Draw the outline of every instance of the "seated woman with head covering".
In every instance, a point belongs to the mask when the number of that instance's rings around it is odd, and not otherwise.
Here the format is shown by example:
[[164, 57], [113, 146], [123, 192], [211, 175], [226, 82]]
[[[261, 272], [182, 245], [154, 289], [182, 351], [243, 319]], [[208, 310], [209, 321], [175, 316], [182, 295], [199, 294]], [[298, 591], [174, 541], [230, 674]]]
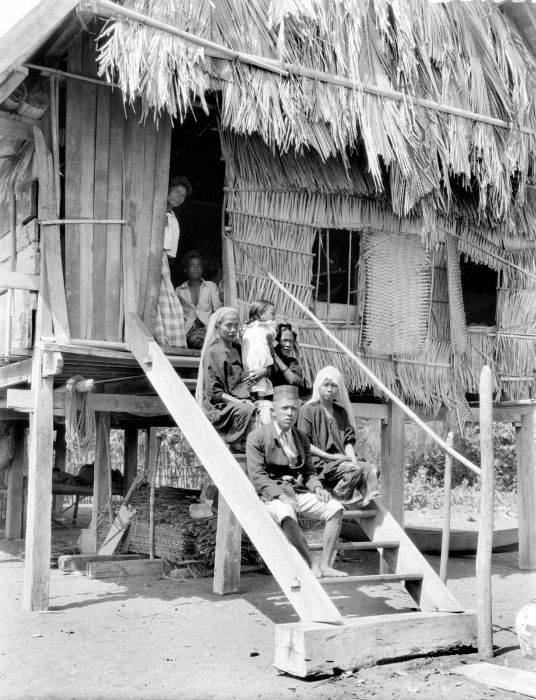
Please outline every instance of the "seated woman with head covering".
[[201, 358], [196, 391], [196, 399], [214, 427], [222, 436], [226, 443], [236, 445], [244, 440], [249, 430], [253, 427], [252, 420], [256, 411], [251, 395], [250, 389], [255, 380], [255, 376], [244, 372], [239, 345], [237, 341], [240, 323], [237, 311], [231, 307], [222, 307], [213, 314], [209, 320], [201, 354]]
[[375, 467], [370, 463], [357, 459], [354, 447], [356, 441], [355, 426], [349, 397], [340, 372], [334, 367], [328, 366], [319, 371], [314, 382], [312, 398], [301, 408], [298, 420], [298, 428], [307, 435], [311, 444], [311, 453], [320, 476], [326, 486], [332, 489], [333, 496], [346, 505], [350, 504], [364, 506], [380, 495]]
[[304, 385], [304, 379], [302, 370], [300, 364], [300, 353], [296, 333], [294, 332], [290, 323], [280, 323], [277, 329], [276, 338], [277, 344], [273, 353], [273, 357], [274, 363], [272, 367], [271, 379], [273, 386], [292, 385], [302, 388]]

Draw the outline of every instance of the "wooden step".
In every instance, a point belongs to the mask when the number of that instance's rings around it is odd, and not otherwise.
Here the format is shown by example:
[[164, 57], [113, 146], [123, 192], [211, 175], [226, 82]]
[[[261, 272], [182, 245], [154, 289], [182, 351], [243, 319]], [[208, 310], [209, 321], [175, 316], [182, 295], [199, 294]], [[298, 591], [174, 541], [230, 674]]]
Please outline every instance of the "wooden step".
[[343, 520], [351, 519], [372, 518], [376, 516], [377, 511], [374, 509], [357, 509], [355, 510], [347, 510], [343, 511]]
[[391, 583], [407, 581], [422, 581], [424, 575], [420, 573], [406, 573], [404, 574], [378, 574], [362, 575], [342, 577], [324, 577], [318, 580], [322, 585], [341, 584], [349, 583], [356, 584], [370, 584]]
[[[369, 542], [371, 541], [361, 542], [341, 542], [337, 544], [337, 550], [341, 551], [358, 550], [373, 550], [382, 548], [387, 549], [395, 548], [399, 546], [399, 541], [393, 540], [384, 540], [386, 541]], [[322, 550], [323, 545], [320, 541], [319, 543], [314, 543], [309, 545], [309, 549], [313, 551]]]

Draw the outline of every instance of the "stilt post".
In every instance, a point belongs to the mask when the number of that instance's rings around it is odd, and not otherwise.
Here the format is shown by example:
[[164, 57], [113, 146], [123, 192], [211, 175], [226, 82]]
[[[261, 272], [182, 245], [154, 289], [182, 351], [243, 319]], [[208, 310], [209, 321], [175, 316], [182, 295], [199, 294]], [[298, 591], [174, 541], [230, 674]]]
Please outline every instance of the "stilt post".
[[[452, 464], [453, 460], [451, 455], [447, 453], [445, 457], [444, 488], [444, 500], [443, 523], [440, 568], [440, 577], [442, 582], [447, 584], [450, 537], [451, 484], [452, 478]], [[449, 446], [453, 447], [453, 433], [449, 431], [446, 441]]]
[[7, 475], [7, 501], [5, 535], [6, 539], [18, 539], [22, 538], [23, 504], [24, 460], [26, 455], [25, 440], [25, 423], [22, 421], [15, 421], [12, 428], [14, 441], [14, 451], [12, 460]]
[[518, 502], [519, 554], [519, 569], [524, 570], [536, 570], [536, 467], [535, 428], [534, 424], [535, 416], [534, 408], [528, 412], [523, 414], [521, 424], [516, 425], [516, 446], [517, 468]]
[[491, 563], [493, 528], [494, 490], [493, 416], [492, 392], [493, 388], [492, 373], [490, 367], [484, 366], [481, 371], [480, 382], [480, 412], [481, 483], [480, 524], [476, 562], [477, 591], [478, 635], [478, 651], [480, 659], [487, 659], [493, 657], [492, 605], [491, 580]]
[[393, 402], [389, 400], [388, 407], [388, 416], [386, 422], [382, 421], [381, 432], [381, 493], [385, 505], [398, 522], [403, 526], [404, 518], [404, 475], [405, 467], [404, 463], [405, 449], [404, 441], [405, 433], [405, 416], [402, 410]]

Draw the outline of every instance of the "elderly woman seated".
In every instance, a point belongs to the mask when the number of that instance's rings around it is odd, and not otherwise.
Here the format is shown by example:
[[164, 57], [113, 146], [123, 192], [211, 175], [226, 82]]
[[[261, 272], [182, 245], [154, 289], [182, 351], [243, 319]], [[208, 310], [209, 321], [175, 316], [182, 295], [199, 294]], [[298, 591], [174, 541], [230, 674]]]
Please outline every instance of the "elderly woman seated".
[[333, 496], [347, 506], [352, 505], [366, 506], [373, 498], [380, 496], [375, 466], [365, 461], [358, 460], [355, 451], [356, 434], [354, 421], [349, 398], [341, 373], [334, 367], [329, 366], [320, 370], [314, 382], [312, 398], [301, 408], [298, 420], [298, 427], [310, 440], [312, 457], [324, 485], [332, 490]]
[[221, 307], [210, 317], [203, 345], [196, 392], [196, 398], [213, 426], [222, 436], [225, 442], [238, 451], [244, 446], [247, 433], [256, 426], [256, 410], [251, 393], [251, 387], [266, 370], [260, 370], [256, 373], [246, 374], [243, 368], [238, 337], [240, 321], [236, 309], [229, 307]]

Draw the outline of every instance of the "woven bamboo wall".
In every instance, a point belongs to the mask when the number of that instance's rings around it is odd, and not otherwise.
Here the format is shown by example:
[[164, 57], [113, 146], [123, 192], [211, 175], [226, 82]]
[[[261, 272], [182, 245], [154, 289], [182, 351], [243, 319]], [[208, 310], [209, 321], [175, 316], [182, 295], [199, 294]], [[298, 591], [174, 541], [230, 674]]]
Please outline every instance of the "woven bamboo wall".
[[[227, 206], [233, 237], [274, 274], [305, 304], [313, 307], [313, 241], [321, 228], [358, 230], [363, 235], [360, 285], [364, 285], [364, 309], [357, 324], [328, 323], [329, 328], [377, 374], [385, 384], [407, 400], [436, 409], [444, 404], [451, 409], [452, 417], [462, 422], [468, 410], [464, 394], [477, 392], [482, 364], [491, 362], [498, 399], [511, 400], [536, 395], [533, 376], [536, 365], [536, 284], [508, 266], [508, 261], [536, 273], [536, 248], [525, 235], [516, 237], [506, 224], [478, 229], [468, 215], [465, 223], [447, 221], [423, 205], [421, 216], [397, 218], [384, 201], [376, 197], [366, 174], [331, 158], [323, 164], [314, 153], [305, 157], [274, 153], [256, 137], [248, 139], [224, 132], [221, 143], [227, 166]], [[311, 385], [317, 371], [328, 363], [337, 366], [345, 375], [350, 390], [370, 389], [368, 380], [346, 356], [328, 342], [322, 332], [264, 279], [261, 272], [235, 248], [239, 308], [244, 318], [250, 303], [260, 296], [274, 300], [279, 315], [291, 319], [298, 330], [306, 379]], [[469, 255], [473, 261], [500, 271], [503, 280], [497, 294], [497, 327], [466, 326], [460, 279], [459, 254]], [[451, 329], [455, 328], [456, 342], [453, 348]]]
[[[141, 125], [132, 110], [125, 110], [120, 92], [109, 88], [68, 80], [66, 100], [65, 218], [126, 219], [133, 232], [134, 275], [139, 313], [150, 330], [154, 329], [160, 281], [164, 223], [168, 182], [171, 128], [169, 120], [161, 120], [158, 130], [151, 118]], [[65, 240], [65, 279], [69, 322], [72, 337], [108, 340], [122, 340], [123, 302], [121, 295], [121, 224], [66, 225]], [[94, 75], [96, 68], [93, 42], [85, 33], [71, 50], [68, 59], [68, 70], [78, 74]]]

